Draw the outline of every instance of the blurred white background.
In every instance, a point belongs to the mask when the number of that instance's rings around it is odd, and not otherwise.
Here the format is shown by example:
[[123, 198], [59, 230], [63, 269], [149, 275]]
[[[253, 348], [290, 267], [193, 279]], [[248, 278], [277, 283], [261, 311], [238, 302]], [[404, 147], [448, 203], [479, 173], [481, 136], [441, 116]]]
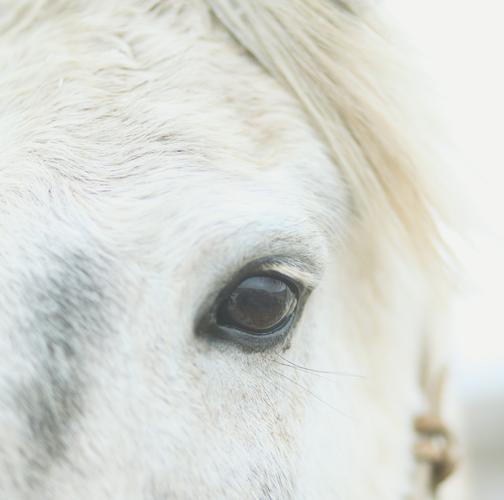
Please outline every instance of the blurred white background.
[[457, 299], [454, 311], [455, 337], [455, 380], [463, 410], [472, 486], [471, 498], [475, 500], [504, 500], [504, 165], [504, 2], [496, 0], [382, 0], [405, 37], [422, 55], [423, 68], [440, 95], [440, 110], [448, 126], [448, 132], [457, 151], [456, 180], [462, 190], [465, 209], [463, 215], [468, 243], [458, 243], [456, 248], [466, 272], [461, 296]]

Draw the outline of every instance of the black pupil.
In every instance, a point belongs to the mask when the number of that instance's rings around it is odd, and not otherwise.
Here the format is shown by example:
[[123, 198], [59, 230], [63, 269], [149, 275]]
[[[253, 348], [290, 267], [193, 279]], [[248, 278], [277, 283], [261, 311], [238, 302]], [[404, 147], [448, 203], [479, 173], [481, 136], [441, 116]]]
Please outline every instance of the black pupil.
[[220, 323], [246, 331], [258, 334], [270, 333], [284, 324], [290, 316], [296, 306], [297, 298], [287, 283], [274, 277], [262, 276], [256, 276], [245, 279], [238, 285], [220, 307], [218, 317]]

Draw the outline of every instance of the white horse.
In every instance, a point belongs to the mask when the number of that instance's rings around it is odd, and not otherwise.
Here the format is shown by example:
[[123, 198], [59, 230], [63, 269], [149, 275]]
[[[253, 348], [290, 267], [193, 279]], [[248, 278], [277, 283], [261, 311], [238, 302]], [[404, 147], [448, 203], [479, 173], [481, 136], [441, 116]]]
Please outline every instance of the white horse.
[[9, 500], [308, 499], [372, 500], [427, 499], [449, 470], [448, 437], [439, 421], [442, 397], [431, 396], [441, 377], [442, 358], [435, 326], [443, 304], [442, 247], [434, 220], [435, 209], [425, 182], [432, 174], [430, 150], [422, 135], [427, 127], [414, 112], [388, 32], [383, 30], [363, 2], [316, 0], [0, 0], [0, 499]]

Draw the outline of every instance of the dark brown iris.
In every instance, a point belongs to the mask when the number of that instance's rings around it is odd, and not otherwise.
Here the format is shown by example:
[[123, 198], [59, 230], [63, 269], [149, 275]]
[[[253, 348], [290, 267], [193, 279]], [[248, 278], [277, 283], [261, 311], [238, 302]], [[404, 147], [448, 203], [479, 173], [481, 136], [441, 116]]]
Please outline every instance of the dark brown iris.
[[295, 294], [286, 282], [269, 276], [255, 276], [246, 279], [238, 285], [221, 305], [218, 312], [218, 322], [222, 324], [248, 332], [259, 334], [265, 334], [270, 333], [284, 324], [288, 319], [296, 307], [297, 299]]

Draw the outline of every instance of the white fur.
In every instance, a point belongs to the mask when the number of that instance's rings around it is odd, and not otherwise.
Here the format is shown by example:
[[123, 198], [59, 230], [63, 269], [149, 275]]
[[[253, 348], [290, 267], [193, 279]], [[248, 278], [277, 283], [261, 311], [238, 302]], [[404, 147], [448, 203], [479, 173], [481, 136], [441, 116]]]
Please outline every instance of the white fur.
[[[359, 500], [408, 498], [413, 482], [413, 417], [426, 406], [420, 383], [420, 361], [434, 293], [421, 247], [438, 245], [411, 146], [395, 108], [376, 86], [388, 80], [372, 72], [382, 61], [369, 59], [386, 51], [371, 46], [374, 36], [360, 14], [322, 1], [241, 3], [190, 1], [46, 1], [0, 2], [0, 348], [0, 493], [8, 500], [155, 500], [169, 498], [286, 498]], [[194, 335], [194, 320], [203, 304], [225, 284], [226, 276], [253, 259], [277, 254], [310, 257], [322, 271], [284, 357], [297, 365], [334, 373], [316, 373], [280, 364], [277, 351], [251, 354], [231, 344], [207, 344]], [[31, 442], [27, 414], [38, 411], [18, 396], [48, 375], [47, 363], [59, 363], [56, 373], [83, 394], [83, 402], [62, 433], [63, 449], [56, 458]], [[55, 348], [49, 361], [42, 327], [29, 317], [52, 318], [62, 280], [71, 289], [71, 303], [81, 304], [80, 285], [87, 302], [103, 306], [101, 332], [88, 326], [89, 313], [68, 313], [77, 331], [74, 360]], [[315, 14], [335, 20], [338, 25], [319, 25], [341, 52], [318, 54], [308, 33], [296, 42], [294, 33]], [[330, 75], [341, 79], [314, 95], [307, 86]], [[51, 387], [39, 388], [41, 398], [56, 402], [59, 396]], [[309, 75], [295, 65], [301, 56], [313, 58]], [[77, 278], [66, 275], [78, 255]], [[283, 41], [288, 53], [277, 52], [273, 40]], [[250, 37], [253, 22], [261, 41]], [[291, 20], [294, 36], [284, 35]], [[94, 296], [93, 284], [100, 288], [101, 297]], [[338, 65], [326, 66], [329, 55]]]

